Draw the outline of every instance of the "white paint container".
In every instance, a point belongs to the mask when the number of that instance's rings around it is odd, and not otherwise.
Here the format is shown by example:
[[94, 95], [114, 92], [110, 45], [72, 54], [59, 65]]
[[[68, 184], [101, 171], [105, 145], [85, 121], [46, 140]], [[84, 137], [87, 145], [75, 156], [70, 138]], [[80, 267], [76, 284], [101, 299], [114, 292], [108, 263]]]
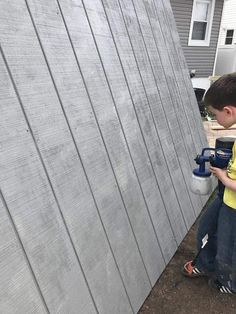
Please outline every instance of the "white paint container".
[[212, 181], [211, 176], [205, 177], [197, 176], [193, 174], [192, 173], [192, 177], [190, 187], [191, 191], [196, 194], [201, 195], [206, 195], [211, 193], [212, 189]]

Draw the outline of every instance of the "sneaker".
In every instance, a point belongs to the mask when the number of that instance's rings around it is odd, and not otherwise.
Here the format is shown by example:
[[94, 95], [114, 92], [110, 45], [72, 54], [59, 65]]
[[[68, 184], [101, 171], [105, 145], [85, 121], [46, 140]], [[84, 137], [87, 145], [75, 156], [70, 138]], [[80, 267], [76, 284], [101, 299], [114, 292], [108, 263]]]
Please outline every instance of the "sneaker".
[[211, 278], [210, 280], [209, 278], [208, 284], [210, 287], [216, 289], [220, 292], [225, 294], [229, 294], [231, 295], [236, 294], [236, 292], [232, 291], [229, 287], [223, 285], [216, 279]]
[[190, 278], [194, 278], [199, 277], [206, 276], [206, 273], [202, 272], [200, 269], [195, 266], [192, 265], [192, 260], [184, 264], [184, 265], [181, 271], [183, 275]]

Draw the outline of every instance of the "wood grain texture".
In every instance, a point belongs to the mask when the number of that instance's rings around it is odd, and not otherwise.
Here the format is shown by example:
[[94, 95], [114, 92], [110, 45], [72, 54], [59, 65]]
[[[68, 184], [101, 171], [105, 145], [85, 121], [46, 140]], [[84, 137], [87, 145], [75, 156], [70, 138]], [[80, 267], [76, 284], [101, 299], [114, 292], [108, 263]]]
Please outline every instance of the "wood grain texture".
[[194, 107], [196, 103], [190, 81], [186, 76], [187, 69], [176, 30], [172, 35], [173, 19], [169, 4], [156, 0], [13, 0], [6, 5], [0, 0], [0, 80], [0, 185], [2, 191], [0, 197], [1, 226], [0, 249], [0, 272], [2, 279], [0, 285], [0, 305], [6, 314], [19, 313], [95, 313], [110, 314], [137, 313], [142, 304], [189, 229], [202, 207], [201, 199], [189, 193], [188, 186], [193, 164], [191, 160], [205, 141], [199, 115]]
[[192, 87], [191, 82], [189, 79], [189, 72], [185, 58], [180, 43], [179, 35], [177, 30], [176, 25], [171, 6], [169, 1], [157, 1], [155, 0], [155, 4], [158, 11], [161, 12], [164, 19], [163, 23], [163, 27], [169, 30], [170, 40], [171, 38], [173, 43], [172, 45], [175, 50], [175, 55], [178, 60], [179, 61], [182, 73], [182, 79], [185, 84], [186, 89], [189, 96], [191, 106], [187, 108], [187, 103], [186, 105], [187, 115], [189, 119], [192, 119], [193, 123], [192, 125], [196, 126], [196, 133], [194, 139], [198, 149], [200, 149], [207, 146], [207, 141], [203, 126], [201, 119], [195, 117], [199, 117], [199, 111], [198, 106], [196, 102], [196, 98]]
[[[157, 86], [160, 86], [160, 82], [164, 82], [165, 88], [159, 92], [162, 100], [166, 94], [170, 94], [170, 101], [163, 101], [163, 107], [166, 114], [174, 143], [175, 150], [176, 150], [180, 165], [192, 205], [195, 213], [199, 213], [202, 207], [201, 198], [191, 192], [189, 188], [191, 179], [190, 173], [195, 166], [194, 158], [196, 157], [197, 153], [195, 147], [193, 138], [191, 135], [191, 128], [188, 123], [184, 108], [184, 104], [188, 103], [188, 99], [183, 97], [183, 93], [179, 81], [183, 79], [179, 75], [179, 67], [177, 67], [172, 57], [172, 52], [163, 35], [160, 25], [162, 24], [158, 19], [155, 10], [154, 3], [139, 0], [135, 2], [135, 8], [142, 34], [150, 61]], [[153, 38], [147, 35], [149, 33], [153, 34]]]
[[[43, 123], [34, 122], [40, 135], [40, 140], [43, 144], [40, 148], [43, 156], [46, 147], [45, 163], [55, 192], [78, 255], [85, 275], [92, 293], [99, 312], [104, 313], [109, 313], [114, 309], [117, 313], [130, 312], [131, 308], [122, 283], [106, 234], [89, 185], [86, 178], [77, 145], [72, 132], [67, 112], [76, 119], [82, 119], [78, 112], [83, 108], [82, 104], [75, 113], [71, 108], [82, 102], [87, 108], [88, 115], [90, 115], [88, 98], [83, 84], [62, 18], [58, 13], [59, 9], [56, 1], [49, 3], [41, 1], [39, 6], [37, 1], [29, 1], [29, 9], [32, 15], [45, 56], [58, 97], [53, 103], [48, 101], [47, 116]], [[89, 137], [98, 131], [96, 127], [89, 133], [90, 128], [86, 124], [87, 119], [83, 119], [83, 126]], [[54, 116], [58, 117], [52, 126], [51, 122]], [[48, 133], [46, 137], [42, 134], [45, 128]], [[29, 113], [30, 119], [34, 117]], [[57, 36], [54, 35], [57, 28]], [[80, 91], [76, 91], [79, 86]], [[83, 118], [86, 118], [84, 113]]]
[[182, 161], [176, 151], [181, 145], [181, 136], [173, 106], [171, 106], [171, 96], [165, 83], [165, 81], [161, 80], [161, 72], [159, 73], [160, 77], [157, 85], [146, 46], [138, 23], [133, 5], [131, 1], [120, 1], [121, 6], [126, 25], [137, 61], [149, 101], [150, 107], [152, 111], [161, 141], [165, 156], [174, 185], [181, 207], [183, 217], [188, 228], [191, 225], [195, 215], [193, 205], [189, 196], [185, 180], [183, 176], [183, 169], [187, 165], [181, 163]]
[[[2, 191], [16, 226], [47, 306], [50, 312], [66, 312], [77, 313], [76, 308], [80, 307], [84, 312], [96, 313], [90, 294], [61, 215], [54, 195], [48, 182], [48, 178], [37, 150], [35, 146], [35, 142], [43, 144], [40, 134], [36, 129], [36, 123], [47, 121], [47, 104], [55, 102], [55, 91], [50, 92], [51, 97], [47, 100], [47, 91], [52, 85], [48, 76], [47, 69], [42, 59], [40, 48], [24, 3], [18, 1], [14, 4], [13, 0], [6, 11], [1, 8], [1, 42], [8, 66], [11, 67], [12, 78], [17, 86], [19, 92], [18, 100], [22, 99], [25, 108], [31, 108], [30, 115], [35, 118], [32, 124], [27, 123], [25, 116], [15, 94], [1, 58], [1, 81], [5, 83], [5, 87], [1, 92], [2, 99], [1, 103], [3, 115], [1, 115], [2, 137], [5, 141], [2, 141], [1, 178]], [[55, 116], [51, 116], [51, 126], [60, 118], [55, 112]], [[46, 128], [42, 128], [49, 144], [51, 139]], [[54, 132], [54, 143], [58, 144], [56, 134]], [[31, 129], [35, 130], [35, 138], [32, 137]], [[46, 155], [48, 153], [47, 147], [43, 147]], [[59, 144], [56, 149], [60, 150]], [[7, 39], [4, 34], [8, 34]]]
[[0, 304], [1, 312], [6, 314], [11, 313], [38, 313], [40, 314], [47, 313], [47, 309], [41, 296], [41, 292], [39, 291], [23, 248], [19, 239], [13, 222], [4, 201], [2, 194], [0, 196], [0, 213], [1, 217], [0, 224], [0, 235], [1, 239], [0, 244], [0, 275], [1, 279], [0, 284]]
[[[123, 66], [126, 72], [127, 78], [132, 96], [143, 132], [148, 150], [151, 157], [153, 166], [155, 170], [156, 177], [160, 184], [159, 184], [161, 192], [164, 198], [165, 204], [177, 241], [181, 241], [185, 228], [183, 219], [181, 222], [182, 215], [178, 206], [178, 201], [176, 198], [175, 190], [173, 188], [171, 179], [169, 176], [169, 172], [163, 152], [158, 131], [155, 125], [146, 90], [143, 84], [143, 80], [138, 67], [137, 59], [133, 51], [122, 15], [118, 1], [113, 1], [108, 3], [104, 2], [107, 14], [110, 21], [111, 27]], [[167, 193], [171, 196], [168, 198], [164, 197]], [[176, 211], [172, 211], [174, 207]]]
[[[165, 258], [168, 259], [175, 244], [171, 235], [173, 231], [169, 229], [173, 218], [168, 216], [166, 205], [162, 206], [162, 201], [165, 202], [163, 195], [165, 187], [171, 190], [171, 182], [164, 173], [166, 166], [156, 132], [152, 122], [152, 117], [147, 105], [147, 100], [134, 56], [129, 50], [132, 50], [119, 7], [117, 1], [109, 1], [109, 8], [104, 1], [104, 7], [107, 17], [117, 53], [118, 53], [120, 65], [122, 68], [119, 73], [126, 81], [128, 88], [124, 85], [124, 89], [129, 100], [124, 102], [123, 107], [123, 116], [128, 111], [132, 113], [134, 111], [141, 130], [141, 135], [138, 131], [138, 127], [136, 121], [131, 130], [137, 134], [140, 138], [139, 151], [136, 155], [140, 154], [146, 158], [140, 161], [140, 167], [148, 166], [147, 170], [150, 176], [148, 184], [144, 185], [145, 180], [140, 180], [142, 186], [144, 186], [144, 193], [152, 215], [152, 218], [161, 246]], [[166, 239], [162, 239], [163, 232], [163, 228], [168, 228], [169, 231]], [[116, 79], [111, 80], [111, 89], [116, 82]], [[149, 162], [151, 162], [152, 170], [155, 176], [154, 179], [150, 169]], [[157, 185], [161, 192], [157, 192], [155, 186]], [[118, 100], [117, 103], [122, 105], [121, 101]], [[125, 122], [129, 125], [129, 121]], [[123, 75], [121, 71], [123, 69]]]
[[[144, 198], [148, 213], [152, 217], [160, 216], [156, 210], [160, 206], [162, 201], [159, 197], [159, 190], [155, 189], [156, 185], [155, 179], [147, 153], [144, 145], [142, 136], [130, 95], [113, 40], [111, 36], [109, 26], [106, 20], [102, 4], [100, 0], [92, 2], [96, 5], [96, 14], [87, 1], [84, 1], [88, 16], [94, 35], [97, 46], [113, 98], [117, 114], [134, 167], [135, 172], [137, 176], [141, 191]], [[162, 254], [157, 247], [153, 247], [156, 252], [156, 257], [152, 256], [151, 260], [153, 271], [152, 275], [150, 276], [152, 284], [156, 283], [154, 277], [158, 278], [162, 267], [164, 266]], [[100, 29], [96, 26], [102, 24], [103, 24], [103, 29], [101, 34]], [[154, 260], [159, 260], [159, 267], [156, 266]], [[156, 234], [156, 238], [159, 243], [157, 232]], [[109, 53], [109, 58], [106, 57]], [[120, 92], [122, 89], [122, 96]], [[100, 18], [102, 15], [103, 19]]]
[[[199, 135], [201, 134], [198, 129], [200, 124], [197, 123], [197, 120], [202, 121], [196, 118], [197, 115], [200, 119], [200, 114], [197, 103], [195, 102], [189, 101], [189, 94], [193, 94], [193, 88], [189, 85], [190, 81], [188, 78], [189, 74], [188, 72], [183, 73], [183, 62], [184, 62], [182, 50], [178, 42], [178, 34], [176, 30], [172, 31], [174, 21], [170, 17], [170, 12], [166, 12], [164, 5], [167, 6], [161, 1], [152, 1], [153, 6], [155, 14], [158, 19], [164, 39], [165, 39], [166, 47], [172, 65], [172, 69], [176, 79], [176, 83], [181, 91], [181, 96], [183, 101], [181, 102], [183, 113], [183, 117], [186, 123], [186, 128], [189, 128], [189, 136], [191, 136], [193, 145], [198, 149], [201, 139]], [[177, 44], [173, 46], [173, 40]], [[193, 150], [188, 150], [195, 153], [193, 148]]]
[[[193, 90], [191, 81], [189, 79], [189, 72], [188, 68], [183, 52], [180, 42], [180, 40], [171, 6], [169, 1], [155, 1], [156, 12], [160, 18], [161, 25], [168, 37], [167, 41], [172, 52], [172, 58], [179, 63], [178, 67], [181, 74], [177, 82], [180, 86], [181, 93], [183, 91], [187, 96], [188, 101], [183, 102], [184, 108], [190, 127], [190, 131], [192, 134], [193, 141], [197, 150], [197, 155], [201, 151], [203, 147], [208, 147], [208, 144], [202, 121], [200, 117], [199, 110], [195, 94]], [[208, 198], [203, 196], [201, 198], [204, 205], [207, 202]], [[201, 207], [197, 213], [197, 214], [201, 211]], [[215, 188], [214, 185], [212, 192]], [[174, 69], [175, 72], [175, 66]]]
[[[96, 125], [96, 121], [91, 114], [91, 109], [88, 108], [88, 99], [86, 96], [84, 101], [78, 96], [82, 96], [82, 92], [86, 95], [81, 87], [81, 93], [76, 95], [77, 97], [74, 101], [82, 103], [81, 108], [76, 108], [77, 112], [70, 109], [71, 103], [70, 94], [68, 94], [68, 88], [71, 88], [74, 92], [76, 87], [81, 85], [81, 80], [79, 75], [73, 74], [73, 76], [69, 81], [69, 71], [62, 81], [67, 81], [66, 90], [60, 82], [62, 75], [57, 79], [58, 73], [54, 72], [55, 74], [55, 80], [58, 91], [59, 96], [63, 98], [64, 107], [68, 110], [67, 112], [72, 122], [78, 130], [74, 129], [75, 134], [77, 130], [77, 138], [79, 142], [87, 140], [84, 144], [83, 158], [86, 159], [86, 164], [89, 168], [89, 178], [93, 177], [91, 185], [96, 187], [95, 196], [98, 204], [102, 211], [108, 234], [113, 247], [114, 252], [117, 257], [122, 273], [129, 273], [133, 276], [132, 271], [126, 271], [126, 267], [133, 269], [137, 266], [137, 273], [135, 277], [125, 276], [124, 280], [130, 293], [132, 287], [131, 297], [133, 302], [135, 296], [139, 300], [138, 306], [140, 306], [140, 300], [139, 289], [134, 289], [133, 285], [137, 285], [137, 280], [140, 280], [140, 289], [142, 289], [142, 295], [150, 290], [149, 289], [145, 278], [146, 274], [141, 260], [137, 254], [139, 254], [136, 246], [130, 226], [124, 210], [122, 212], [122, 201], [117, 194], [118, 190], [113, 178], [113, 174], [109, 165], [109, 160], [106, 155], [102, 140], [99, 137], [98, 127]], [[103, 311], [106, 305], [106, 311], [109, 312], [108, 307], [112, 305], [114, 310], [116, 308], [112, 301], [104, 297], [107, 292], [101, 290], [102, 287], [107, 288], [112, 285], [107, 280], [103, 281], [102, 278], [96, 278], [96, 276], [102, 276], [101, 272], [98, 275], [89, 274], [92, 285], [96, 287], [94, 294], [94, 298], [98, 299], [102, 306], [99, 310]], [[48, 59], [53, 70], [57, 70], [50, 55], [49, 49], [53, 49], [53, 45], [47, 44], [44, 38], [43, 42], [48, 53]], [[77, 114], [83, 110], [87, 111], [87, 119], [83, 120], [83, 125], [76, 125], [82, 118]], [[60, 65], [64, 63], [65, 68], [69, 68], [68, 60], [70, 60], [71, 54], [64, 60], [55, 63]], [[121, 300], [114, 300], [118, 310], [122, 312], [122, 308], [118, 309], [118, 305], [124, 306], [123, 311], [127, 304]], [[98, 260], [101, 265], [106, 265], [108, 261], [101, 260], [102, 254], [99, 254], [100, 258]], [[91, 232], [88, 227], [81, 231], [85, 238], [87, 232]], [[65, 42], [65, 31], [63, 36], [59, 38], [60, 45]], [[87, 248], [87, 255], [89, 251], [91, 260], [94, 250]], [[81, 242], [81, 246], [86, 247], [86, 238]], [[95, 262], [90, 261], [90, 268], [96, 266]], [[62, 50], [60, 54], [61, 59], [66, 52]], [[119, 290], [119, 281], [117, 281], [117, 287], [112, 288]], [[122, 237], [120, 234], [119, 228], [123, 228]], [[100, 244], [94, 242], [95, 248]], [[73, 84], [73, 78], [78, 79]], [[37, 27], [40, 28], [40, 20]], [[64, 27], [60, 27], [62, 33]], [[86, 260], [86, 252], [83, 258]], [[126, 258], [126, 264], [122, 261]], [[92, 125], [91, 132], [88, 132]], [[112, 282], [115, 284], [114, 277]], [[90, 145], [88, 151], [88, 142]], [[114, 214], [111, 213], [111, 207]], [[114, 221], [110, 221], [113, 217]], [[96, 229], [93, 233], [96, 234]], [[120, 290], [121, 297], [123, 296]], [[85, 124], [87, 120], [88, 125]], [[113, 227], [115, 223], [116, 228]], [[65, 140], [63, 136], [61, 138]], [[104, 217], [106, 213], [107, 217]], [[119, 234], [119, 240], [117, 237]], [[135, 260], [135, 266], [133, 260]], [[106, 276], [102, 277], [106, 279]], [[101, 286], [99, 289], [99, 283]]]
[[[60, 214], [58, 210], [58, 206], [48, 183], [48, 179], [45, 173], [39, 156], [34, 144], [29, 126], [26, 121], [21, 108], [16, 97], [2, 60], [0, 58], [1, 76], [1, 81], [4, 82], [4, 89], [1, 90], [1, 112], [4, 113], [1, 117], [1, 139], [2, 146], [0, 179], [2, 191], [7, 205], [15, 223], [16, 229], [23, 244], [29, 261], [50, 313], [58, 311], [76, 313], [75, 308], [79, 306], [89, 313], [95, 313], [93, 304], [72, 246]], [[12, 53], [13, 58], [16, 55]], [[27, 91], [33, 91], [28, 88]]]
[[[77, 3], [76, 11], [80, 18], [81, 24], [79, 25], [70, 22], [70, 16], [75, 13], [65, 0], [61, 5], [63, 13], [77, 58], [89, 94], [93, 109], [102, 137], [113, 173], [115, 177], [126, 212], [133, 231], [138, 248], [142, 256], [142, 260], [150, 278], [150, 274], [153, 274], [154, 268], [153, 259], [158, 258], [159, 247], [151, 221], [147, 211], [133, 165], [124, 136], [114, 105], [114, 101], [108, 85], [101, 61], [91, 32], [89, 37], [90, 29], [85, 12], [79, 1]], [[86, 33], [86, 47], [83, 47], [84, 54], [78, 46], [83, 40]], [[131, 291], [129, 286], [129, 294], [131, 293], [131, 299], [136, 309], [137, 305], [134, 302], [135, 291]], [[142, 271], [140, 271], [137, 278], [142, 275]], [[144, 279], [140, 284], [146, 284]], [[145, 288], [140, 293], [145, 294]], [[95, 76], [90, 74], [95, 73], [99, 74]], [[135, 199], [130, 196], [136, 195]], [[86, 48], [90, 53], [86, 53]], [[118, 258], [124, 258], [124, 255]], [[103, 171], [107, 171], [106, 167]], [[131, 255], [133, 250], [130, 250]], [[130, 272], [133, 266], [132, 264]]]

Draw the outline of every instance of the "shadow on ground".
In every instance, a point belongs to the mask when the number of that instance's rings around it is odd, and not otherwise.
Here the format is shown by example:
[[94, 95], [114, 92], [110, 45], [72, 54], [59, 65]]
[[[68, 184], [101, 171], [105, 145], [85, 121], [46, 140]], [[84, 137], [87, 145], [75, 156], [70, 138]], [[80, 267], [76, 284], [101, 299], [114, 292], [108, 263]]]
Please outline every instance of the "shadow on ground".
[[181, 274], [180, 269], [184, 262], [193, 258], [196, 252], [196, 242], [195, 240], [198, 220], [193, 226], [181, 244], [176, 253], [152, 290], [139, 312], [139, 314], [221, 314], [236, 314], [236, 296], [230, 296], [221, 294], [211, 288], [208, 287], [206, 277], [190, 279], [185, 277]]

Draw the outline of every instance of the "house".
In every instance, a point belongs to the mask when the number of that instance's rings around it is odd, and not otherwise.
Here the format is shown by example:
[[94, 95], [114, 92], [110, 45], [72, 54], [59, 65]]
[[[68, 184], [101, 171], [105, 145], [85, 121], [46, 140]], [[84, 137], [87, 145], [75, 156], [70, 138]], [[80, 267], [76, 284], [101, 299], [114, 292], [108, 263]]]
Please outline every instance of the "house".
[[220, 30], [218, 48], [215, 69], [215, 75], [222, 75], [227, 73], [236, 72], [236, 0], [225, 0], [225, 2], [222, 16], [222, 20]]
[[195, 73], [195, 84], [199, 84], [201, 85], [195, 87], [205, 87], [201, 84], [207, 85], [211, 84], [207, 77], [212, 75], [214, 71], [215, 58], [216, 54], [218, 38], [224, 1], [225, 0], [170, 0], [172, 8], [185, 57], [190, 72]]

